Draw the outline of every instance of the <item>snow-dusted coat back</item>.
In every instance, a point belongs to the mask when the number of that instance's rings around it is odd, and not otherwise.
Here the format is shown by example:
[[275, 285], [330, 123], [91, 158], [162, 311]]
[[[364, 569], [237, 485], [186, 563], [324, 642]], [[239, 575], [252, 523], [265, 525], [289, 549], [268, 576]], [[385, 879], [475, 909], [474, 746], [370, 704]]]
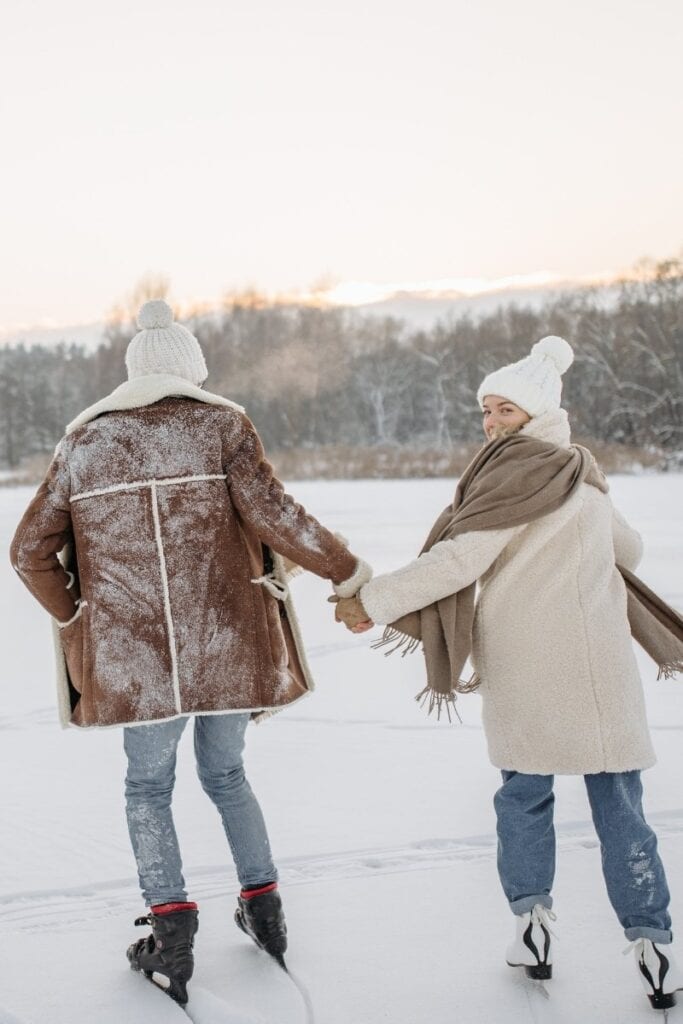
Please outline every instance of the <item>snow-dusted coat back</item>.
[[[470, 532], [440, 543], [400, 570], [375, 578], [361, 588], [360, 597], [369, 615], [378, 623], [387, 623], [416, 608], [422, 607], [479, 580], [473, 635], [472, 663], [482, 682], [483, 721], [492, 763], [501, 768], [536, 774], [584, 774], [633, 770], [651, 766], [655, 760], [646, 721], [643, 694], [626, 613], [626, 589], [615, 562], [634, 571], [643, 552], [640, 538], [614, 509], [608, 495], [584, 483], [561, 508], [534, 522], [510, 529]], [[525, 425], [521, 433], [562, 446], [570, 444], [569, 424], [564, 410], [542, 414]]]
[[[358, 565], [353, 555], [286, 493], [274, 477], [254, 428], [239, 407], [174, 378], [156, 375], [129, 382], [78, 418], [60, 444], [44, 481], [16, 531], [11, 553], [13, 564], [27, 586], [62, 626], [57, 635], [70, 672], [62, 675], [60, 701], [63, 715], [79, 726], [148, 723], [184, 714], [273, 709], [292, 702], [311, 688], [290, 599], [280, 602], [268, 588], [252, 582], [269, 569], [267, 548], [338, 584], [352, 577]], [[78, 556], [67, 565], [75, 580], [63, 569], [55, 556], [67, 546]]]

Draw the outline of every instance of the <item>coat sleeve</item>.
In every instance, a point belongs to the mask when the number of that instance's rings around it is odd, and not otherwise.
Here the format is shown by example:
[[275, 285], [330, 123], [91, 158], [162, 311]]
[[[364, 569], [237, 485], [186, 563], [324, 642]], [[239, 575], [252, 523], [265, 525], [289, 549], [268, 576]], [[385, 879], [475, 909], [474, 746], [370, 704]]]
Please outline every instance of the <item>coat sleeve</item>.
[[251, 423], [246, 418], [241, 422], [239, 443], [232, 456], [226, 461], [225, 468], [231, 498], [241, 517], [254, 531], [261, 541], [296, 564], [324, 578], [331, 579], [339, 596], [352, 596], [372, 575], [370, 567], [351, 553], [348, 548], [326, 529], [286, 492], [266, 458], [260, 439]]
[[67, 622], [76, 614], [77, 604], [69, 589], [73, 579], [63, 568], [57, 556], [65, 545], [73, 542], [72, 524], [69, 497], [69, 473], [64, 457], [58, 449], [43, 481], [21, 520], [11, 543], [10, 554], [12, 565], [22, 581], [33, 595], [61, 625]]
[[625, 518], [613, 507], [612, 512], [612, 532], [615, 557], [615, 563], [631, 571], [635, 571], [642, 558], [643, 552], [643, 542], [639, 533], [629, 525]]
[[450, 540], [440, 542], [413, 561], [396, 571], [375, 577], [361, 588], [360, 598], [368, 614], [375, 623], [387, 624], [408, 613], [425, 607], [468, 586], [482, 576], [498, 557], [512, 538], [525, 527], [517, 526], [512, 528], [464, 533]]

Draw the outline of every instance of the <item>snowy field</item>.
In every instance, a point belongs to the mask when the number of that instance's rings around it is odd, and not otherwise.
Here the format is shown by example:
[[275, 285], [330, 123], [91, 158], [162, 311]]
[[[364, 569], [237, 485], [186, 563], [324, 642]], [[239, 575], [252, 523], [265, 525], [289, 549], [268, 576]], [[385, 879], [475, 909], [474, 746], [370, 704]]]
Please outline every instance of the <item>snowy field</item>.
[[[249, 731], [247, 762], [250, 779], [263, 805], [279, 867], [291, 940], [288, 961], [310, 990], [318, 1024], [528, 1024], [636, 1024], [657, 1019], [643, 995], [632, 958], [620, 955], [627, 943], [607, 901], [582, 778], [557, 779], [558, 872], [556, 884], [555, 973], [546, 1002], [503, 962], [513, 922], [498, 886], [493, 799], [499, 773], [488, 764], [477, 695], [460, 698], [461, 725], [436, 724], [411, 699], [423, 684], [422, 656], [386, 658], [368, 648], [374, 633], [355, 638], [333, 622], [325, 582], [305, 575], [292, 584], [319, 689], [288, 712]], [[0, 490], [0, 617], [5, 668], [0, 713], [2, 812], [0, 840], [0, 1024], [159, 1024], [187, 1019], [182, 1010], [128, 969], [124, 949], [144, 931], [132, 927], [142, 909], [124, 818], [122, 733], [118, 729], [83, 733], [56, 725], [48, 618], [15, 578], [5, 551], [33, 490]], [[231, 921], [237, 885], [217, 813], [195, 779], [189, 729], [181, 744], [175, 810], [190, 895], [201, 903], [195, 972], [188, 1011], [196, 1024], [304, 1024], [301, 998], [283, 973], [239, 932]], [[452, 496], [452, 481], [306, 483], [291, 488], [299, 500], [383, 572], [414, 556], [432, 520]], [[683, 680], [657, 683], [655, 666], [638, 650], [659, 764], [645, 774], [646, 808], [658, 835], [673, 895], [674, 930], [683, 917]], [[613, 477], [612, 498], [644, 536], [647, 554], [638, 573], [667, 600], [683, 608], [682, 476]], [[670, 1017], [683, 1023], [683, 1004]]]

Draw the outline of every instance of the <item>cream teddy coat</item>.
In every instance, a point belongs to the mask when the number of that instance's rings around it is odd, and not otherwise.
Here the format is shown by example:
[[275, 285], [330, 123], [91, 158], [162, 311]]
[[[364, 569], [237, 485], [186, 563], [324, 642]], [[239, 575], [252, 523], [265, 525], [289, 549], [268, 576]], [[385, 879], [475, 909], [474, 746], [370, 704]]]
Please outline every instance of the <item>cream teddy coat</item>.
[[[626, 589], [615, 563], [634, 571], [642, 555], [642, 539], [613, 508], [610, 496], [584, 483], [560, 509], [532, 523], [510, 529], [470, 532], [440, 543], [403, 568], [374, 578], [360, 589], [362, 603], [373, 620], [381, 625], [478, 581], [472, 656], [473, 665], [482, 682], [483, 722], [491, 760], [498, 768], [537, 774], [585, 774], [649, 768], [656, 761], [648, 731], [643, 694], [626, 613]], [[555, 410], [530, 420], [521, 433], [564, 447], [570, 444], [570, 428], [565, 410]]]

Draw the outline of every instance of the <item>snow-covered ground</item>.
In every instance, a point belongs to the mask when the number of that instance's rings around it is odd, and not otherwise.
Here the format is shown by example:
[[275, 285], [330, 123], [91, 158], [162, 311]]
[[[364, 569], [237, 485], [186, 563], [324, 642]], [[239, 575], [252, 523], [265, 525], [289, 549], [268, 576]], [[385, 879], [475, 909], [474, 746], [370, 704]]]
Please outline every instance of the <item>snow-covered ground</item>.
[[[496, 878], [493, 796], [499, 774], [488, 764], [477, 695], [460, 698], [461, 726], [428, 719], [412, 699], [422, 685], [422, 656], [386, 658], [368, 648], [373, 634], [355, 638], [333, 622], [324, 581], [304, 575], [293, 583], [318, 687], [314, 695], [268, 723], [250, 729], [247, 758], [250, 778], [264, 808], [279, 865], [291, 939], [289, 963], [309, 988], [319, 1024], [492, 1024], [543, 1021], [571, 1024], [637, 1024], [655, 1019], [640, 988], [631, 957], [620, 956], [626, 942], [608, 903], [582, 778], [559, 778], [556, 785], [559, 852], [556, 888], [556, 969], [547, 1003], [503, 962], [512, 922]], [[177, 1006], [126, 968], [125, 946], [144, 932], [131, 926], [141, 907], [124, 818], [122, 782], [124, 768], [121, 731], [60, 731], [55, 718], [48, 618], [15, 578], [6, 556], [0, 572], [0, 614], [4, 671], [0, 708], [2, 820], [0, 841], [0, 1024], [160, 1024], [186, 1018]], [[218, 816], [195, 779], [189, 730], [181, 744], [175, 811], [190, 891], [202, 906], [189, 1011], [196, 1024], [298, 1024], [305, 1020], [302, 1002], [285, 975], [238, 932], [231, 919], [237, 885]], [[413, 556], [434, 516], [452, 495], [453, 483], [445, 480], [309, 483], [291, 487], [298, 498], [382, 572]], [[683, 917], [683, 681], [656, 682], [656, 669], [639, 649], [648, 709], [660, 763], [645, 775], [647, 812], [657, 829], [672, 891], [674, 924]], [[683, 607], [682, 476], [613, 477], [613, 500], [644, 535], [647, 553], [639, 574], [668, 601]], [[0, 543], [4, 551], [33, 490], [0, 490]], [[683, 1006], [670, 1016], [683, 1022]]]

